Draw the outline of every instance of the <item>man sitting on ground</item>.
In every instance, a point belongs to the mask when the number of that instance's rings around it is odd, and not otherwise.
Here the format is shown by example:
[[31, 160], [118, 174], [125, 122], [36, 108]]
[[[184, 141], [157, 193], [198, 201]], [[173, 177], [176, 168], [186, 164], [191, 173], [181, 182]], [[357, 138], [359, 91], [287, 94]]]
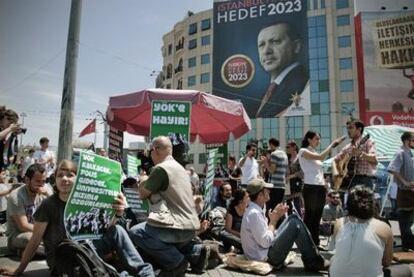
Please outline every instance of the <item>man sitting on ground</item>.
[[276, 231], [275, 227], [280, 218], [287, 212], [288, 206], [283, 203], [278, 204], [273, 210], [269, 210], [268, 214], [269, 220], [269, 224], [264, 213], [265, 204], [269, 199], [269, 190], [273, 185], [265, 182], [261, 179], [254, 179], [246, 186], [250, 197], [250, 203], [243, 216], [241, 228], [241, 241], [244, 254], [248, 260], [266, 261], [279, 269], [284, 266], [284, 261], [292, 247], [294, 242], [298, 246], [306, 271], [317, 271], [326, 269], [329, 264], [319, 253], [316, 246], [313, 242], [308, 230], [302, 220], [295, 214], [290, 215], [280, 226]]
[[216, 198], [214, 202], [213, 203], [212, 208], [221, 207], [227, 209], [231, 200], [232, 196], [232, 188], [230, 184], [228, 183], [224, 183], [220, 186], [219, 191], [219, 193], [218, 193]]
[[32, 235], [34, 222], [33, 215], [44, 199], [53, 194], [53, 190], [49, 185], [45, 184], [46, 178], [46, 170], [44, 166], [39, 164], [32, 164], [27, 170], [25, 176], [25, 185], [20, 187], [12, 192], [9, 196], [7, 204], [7, 222], [8, 248], [12, 251], [20, 252], [25, 248]]

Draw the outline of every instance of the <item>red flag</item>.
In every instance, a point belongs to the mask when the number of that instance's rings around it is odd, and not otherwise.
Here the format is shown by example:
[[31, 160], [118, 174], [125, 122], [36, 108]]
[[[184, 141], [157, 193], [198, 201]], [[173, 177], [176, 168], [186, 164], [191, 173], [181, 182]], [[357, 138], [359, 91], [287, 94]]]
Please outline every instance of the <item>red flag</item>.
[[79, 137], [85, 136], [85, 135], [93, 133], [96, 131], [96, 119], [95, 119], [90, 123], [80, 132]]

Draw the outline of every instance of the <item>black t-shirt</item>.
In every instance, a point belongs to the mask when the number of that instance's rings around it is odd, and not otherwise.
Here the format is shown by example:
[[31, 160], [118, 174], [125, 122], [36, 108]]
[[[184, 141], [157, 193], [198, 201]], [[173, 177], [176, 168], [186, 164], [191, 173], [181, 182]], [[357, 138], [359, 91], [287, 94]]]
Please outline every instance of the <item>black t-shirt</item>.
[[231, 216], [232, 214], [232, 230], [234, 230], [238, 232], [240, 232], [241, 228], [242, 218], [242, 216], [239, 216], [235, 208], [233, 207], [231, 208], [229, 208], [228, 212]]
[[36, 222], [48, 222], [45, 232], [43, 236], [43, 241], [45, 246], [46, 254], [46, 259], [49, 267], [53, 270], [55, 265], [55, 253], [58, 246], [63, 240], [67, 238], [65, 229], [64, 224], [64, 216], [65, 202], [60, 199], [56, 193], [48, 198], [44, 200], [34, 214], [34, 218]]

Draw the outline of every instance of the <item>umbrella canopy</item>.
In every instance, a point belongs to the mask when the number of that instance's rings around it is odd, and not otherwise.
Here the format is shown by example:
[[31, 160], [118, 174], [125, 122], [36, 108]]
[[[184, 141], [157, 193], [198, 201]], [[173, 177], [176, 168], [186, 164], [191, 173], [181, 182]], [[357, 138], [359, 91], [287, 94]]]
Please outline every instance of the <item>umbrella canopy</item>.
[[149, 89], [138, 92], [117, 96], [110, 97], [107, 115], [109, 125], [114, 127], [122, 131], [126, 131], [132, 134], [145, 136], [149, 136], [151, 121], [151, 104], [152, 100], [163, 100], [190, 101], [192, 105], [191, 111], [190, 140], [193, 141], [198, 137], [200, 142], [205, 144], [214, 143], [227, 143], [232, 133], [235, 140], [251, 129], [251, 122], [241, 102], [218, 97], [201, 91], [189, 90]]
[[[395, 154], [402, 146], [401, 136], [405, 131], [414, 132], [413, 128], [404, 127], [396, 125], [373, 125], [364, 128], [364, 134], [369, 133], [371, 139], [375, 144], [377, 153], [377, 157], [378, 161], [385, 163], [391, 161]], [[329, 159], [324, 161], [323, 166], [324, 172], [330, 172], [331, 165], [334, 158]]]

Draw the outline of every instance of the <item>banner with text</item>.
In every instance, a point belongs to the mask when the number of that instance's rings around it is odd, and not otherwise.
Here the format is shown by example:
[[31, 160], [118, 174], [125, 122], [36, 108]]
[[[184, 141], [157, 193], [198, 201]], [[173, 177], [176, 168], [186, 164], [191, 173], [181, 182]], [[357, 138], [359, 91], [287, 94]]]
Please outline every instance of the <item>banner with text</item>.
[[112, 204], [115, 198], [121, 191], [121, 166], [119, 162], [97, 155], [85, 152], [81, 152], [79, 161], [77, 178], [66, 205], [64, 215], [65, 228], [68, 235], [71, 239], [96, 239], [100, 238], [110, 224], [114, 212], [112, 208]]
[[128, 176], [132, 177], [136, 177], [139, 175], [138, 170], [138, 168], [141, 164], [141, 160], [140, 160], [136, 157], [132, 155], [128, 154], [127, 157], [127, 168]]
[[217, 162], [217, 154], [218, 150], [219, 149], [215, 148], [213, 149], [209, 149], [208, 151], [207, 166], [207, 171], [204, 186], [204, 205], [203, 210], [202, 217], [206, 217], [208, 212], [211, 208], [213, 199], [213, 185], [215, 173], [215, 166]]
[[141, 199], [139, 194], [137, 190], [136, 189], [128, 188], [124, 188], [124, 193], [128, 203], [128, 206], [134, 214], [136, 218], [140, 221], [140, 220], [144, 220], [148, 217], [149, 211], [149, 204], [148, 200], [145, 200]]
[[[360, 118], [367, 124], [396, 124], [406, 126], [412, 126], [412, 115], [414, 111], [414, 11], [410, 10], [400, 11], [362, 11], [355, 16], [355, 34], [357, 53], [358, 79], [359, 102]], [[351, 87], [351, 81], [342, 81], [348, 82]]]
[[191, 102], [187, 101], [153, 100], [152, 103], [151, 126], [150, 133], [150, 138], [153, 139], [153, 138], [161, 135], [171, 137], [175, 141], [180, 141], [189, 142], [190, 136], [191, 112]]
[[[307, 0], [268, 0], [264, 1], [238, 0], [227, 1], [215, 0], [214, 4], [213, 75], [213, 94], [226, 98], [240, 100], [243, 104], [250, 118], [267, 118], [283, 116], [296, 116], [307, 115], [311, 114], [310, 99], [308, 33]], [[318, 50], [315, 37], [310, 41], [315, 42], [314, 52]], [[316, 30], [321, 29], [314, 27], [316, 37]]]
[[123, 152], [123, 141], [124, 139], [123, 132], [115, 128], [110, 126], [109, 135], [109, 142], [108, 157], [111, 159], [118, 161], [122, 163], [123, 155], [122, 150]]

